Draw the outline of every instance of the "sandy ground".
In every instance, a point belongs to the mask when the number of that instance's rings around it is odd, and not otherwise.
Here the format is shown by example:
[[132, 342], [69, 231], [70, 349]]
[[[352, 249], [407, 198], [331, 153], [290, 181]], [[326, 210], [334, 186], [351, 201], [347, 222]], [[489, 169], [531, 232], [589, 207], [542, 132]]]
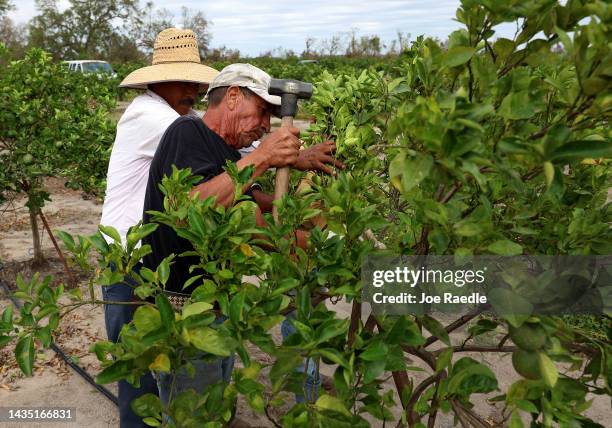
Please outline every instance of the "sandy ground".
[[[13, 347], [9, 346], [0, 351], [0, 406], [71, 407], [76, 409], [76, 422], [68, 425], [82, 427], [118, 427], [117, 409], [114, 404], [96, 390], [72, 370], [51, 351], [47, 351], [37, 356], [33, 378], [25, 378], [20, 372], [12, 355]], [[13, 285], [17, 271], [27, 276], [31, 274], [30, 257], [31, 240], [28, 217], [23, 198], [17, 198], [12, 205], [0, 206], [0, 260], [4, 264], [0, 276], [8, 285]], [[53, 200], [45, 206], [44, 211], [52, 228], [80, 234], [90, 234], [95, 232], [101, 213], [101, 205], [98, 201], [84, 199], [81, 194], [64, 188], [60, 180], [49, 180], [47, 184]], [[102, 308], [88, 306], [72, 313], [63, 323], [55, 342], [94, 377], [100, 368], [96, 358], [87, 351], [94, 341], [105, 339]], [[489, 365], [497, 375], [500, 390], [505, 391], [518, 377], [511, 365], [509, 355], [505, 354], [486, 355], [478, 353], [463, 353], [459, 356], [470, 356]], [[483, 416], [492, 426], [501, 426], [502, 405], [486, 401], [498, 393], [475, 397], [475, 412]], [[586, 415], [605, 425], [612, 417], [609, 397], [596, 396]], [[239, 401], [238, 418], [245, 423], [239, 426], [261, 427], [273, 427], [267, 418], [254, 412], [244, 401]], [[47, 274], [52, 274], [61, 280], [65, 275], [49, 239], [45, 236], [43, 243], [45, 254], [48, 258], [48, 264], [38, 269]], [[0, 427], [64, 427], [66, 423], [17, 424], [0, 422]], [[451, 415], [439, 414], [436, 427], [453, 427]], [[333, 307], [341, 317], [350, 317], [350, 307], [343, 301]], [[271, 359], [256, 348], [250, 348], [253, 359], [266, 363], [272, 363]], [[452, 341], [458, 345], [465, 337], [465, 329], [461, 329], [452, 334]], [[500, 335], [494, 333], [482, 338], [480, 343], [493, 344], [499, 340]], [[416, 384], [428, 376], [428, 372], [409, 372]], [[272, 414], [277, 417], [288, 407], [292, 405], [292, 397], [287, 397], [286, 405]], [[322, 366], [323, 375], [332, 376], [334, 367]], [[0, 312], [10, 303], [0, 294]], [[394, 389], [393, 383], [390, 379], [384, 384], [385, 389]], [[415, 360], [407, 364], [426, 368], [419, 361]], [[379, 421], [371, 420], [372, 427], [383, 426]], [[278, 328], [274, 332], [275, 340], [281, 340]], [[400, 414], [401, 409], [397, 407], [393, 410], [396, 416]], [[112, 392], [116, 391], [115, 385], [108, 385]], [[82, 287], [86, 279], [81, 275], [80, 279]]]

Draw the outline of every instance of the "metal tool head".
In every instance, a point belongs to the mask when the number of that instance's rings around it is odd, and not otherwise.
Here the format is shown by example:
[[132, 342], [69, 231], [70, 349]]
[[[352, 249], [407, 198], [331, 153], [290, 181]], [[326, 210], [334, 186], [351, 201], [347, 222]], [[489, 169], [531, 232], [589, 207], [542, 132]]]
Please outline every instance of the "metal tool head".
[[281, 96], [285, 94], [290, 94], [294, 95], [299, 99], [309, 99], [312, 95], [313, 91], [313, 87], [311, 83], [303, 82], [290, 79], [271, 79], [268, 89], [269, 94]]
[[277, 95], [281, 97], [280, 117], [291, 117], [295, 116], [297, 109], [297, 105], [298, 99], [307, 99], [311, 97], [313, 92], [313, 88], [312, 84], [290, 79], [271, 79], [268, 88], [269, 95]]

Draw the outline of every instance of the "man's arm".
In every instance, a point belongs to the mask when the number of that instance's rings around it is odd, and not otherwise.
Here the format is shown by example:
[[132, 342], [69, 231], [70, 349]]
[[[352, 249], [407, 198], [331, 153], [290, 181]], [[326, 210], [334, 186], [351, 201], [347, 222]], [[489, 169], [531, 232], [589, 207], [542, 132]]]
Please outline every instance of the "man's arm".
[[251, 189], [251, 193], [255, 201], [263, 213], [264, 212], [272, 212], [273, 203], [274, 199], [274, 196], [265, 193], [259, 188], [255, 189]]
[[[298, 139], [299, 131], [297, 128], [288, 129], [286, 128], [282, 128], [269, 135], [256, 150], [239, 160], [236, 164], [239, 171], [248, 166], [253, 165], [255, 168], [252, 178], [260, 176], [269, 168], [279, 168], [293, 165], [296, 161], [298, 157], [300, 144]], [[201, 199], [205, 199], [211, 196], [215, 196], [218, 204], [228, 207], [233, 203], [234, 193], [234, 185], [228, 173], [224, 172], [203, 183], [196, 186], [192, 189], [191, 194], [198, 192]], [[248, 190], [249, 182], [243, 186], [243, 193]]]

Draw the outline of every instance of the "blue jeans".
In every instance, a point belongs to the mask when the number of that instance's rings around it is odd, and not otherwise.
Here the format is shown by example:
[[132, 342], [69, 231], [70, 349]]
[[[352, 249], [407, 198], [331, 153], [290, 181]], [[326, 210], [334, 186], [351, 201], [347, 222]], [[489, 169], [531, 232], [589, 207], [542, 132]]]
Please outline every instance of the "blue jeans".
[[[147, 393], [158, 394], [157, 384], [149, 372], [140, 377], [140, 387], [136, 388], [124, 380], [118, 381], [118, 394], [119, 406], [120, 428], [135, 428], [148, 427], [131, 409], [131, 402], [136, 398]], [[119, 338], [119, 334], [123, 325], [129, 323], [132, 319], [136, 305], [105, 305], [104, 310], [105, 325], [108, 339], [116, 344]], [[104, 301], [132, 301], [133, 288], [123, 283], [118, 283], [108, 286], [102, 287], [102, 293]], [[125, 277], [124, 281], [131, 284], [135, 285], [135, 282], [130, 278]], [[138, 272], [140, 268], [140, 264], [133, 270]]]
[[[317, 400], [321, 381], [314, 359], [308, 359], [307, 368], [307, 373], [304, 388], [305, 386], [306, 397], [301, 394], [295, 394], [296, 403], [304, 403], [307, 398], [309, 402], [314, 402]], [[292, 334], [296, 332], [295, 327], [290, 323], [290, 318], [295, 318], [295, 311], [288, 314], [283, 321], [281, 325], [281, 333], [283, 341]], [[296, 370], [304, 374], [305, 366], [303, 362]]]
[[[206, 353], [201, 353], [189, 360], [195, 369], [195, 373], [194, 377], [190, 377], [183, 366], [178, 373], [155, 372], [154, 376], [157, 381], [160, 399], [164, 407], [168, 405], [171, 397], [175, 397], [180, 393], [188, 389], [192, 389], [201, 394], [206, 387], [219, 381], [230, 382], [235, 359], [234, 355], [222, 358], [218, 358], [211, 362], [206, 362], [199, 359]], [[219, 317], [214, 323], [222, 323], [226, 317]], [[173, 376], [177, 376], [174, 383], [174, 389], [172, 389]]]

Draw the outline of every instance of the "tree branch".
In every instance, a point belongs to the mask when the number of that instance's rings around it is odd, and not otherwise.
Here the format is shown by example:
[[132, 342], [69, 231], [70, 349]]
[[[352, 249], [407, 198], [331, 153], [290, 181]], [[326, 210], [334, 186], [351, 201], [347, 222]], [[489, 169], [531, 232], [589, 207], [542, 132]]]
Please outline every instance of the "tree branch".
[[[517, 347], [513, 346], [504, 346], [500, 347], [496, 345], [494, 346], [483, 346], [469, 345], [465, 346], [463, 345], [452, 347], [454, 353], [463, 352], [501, 352], [503, 353], [512, 352], [518, 349]], [[448, 348], [443, 348], [432, 352], [433, 356], [437, 356], [443, 351]]]
[[[458, 319], [454, 321], [444, 328], [449, 333], [464, 325], [477, 316], [489, 308], [491, 306], [487, 304], [473, 309], [469, 312]], [[431, 336], [426, 339], [425, 344], [421, 346], [424, 348], [434, 343], [440, 339], [435, 336]]]

